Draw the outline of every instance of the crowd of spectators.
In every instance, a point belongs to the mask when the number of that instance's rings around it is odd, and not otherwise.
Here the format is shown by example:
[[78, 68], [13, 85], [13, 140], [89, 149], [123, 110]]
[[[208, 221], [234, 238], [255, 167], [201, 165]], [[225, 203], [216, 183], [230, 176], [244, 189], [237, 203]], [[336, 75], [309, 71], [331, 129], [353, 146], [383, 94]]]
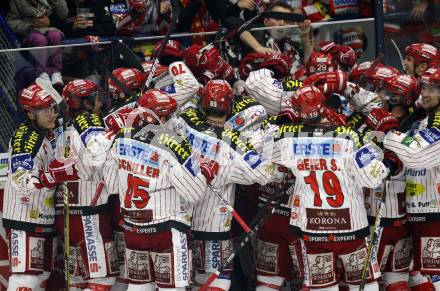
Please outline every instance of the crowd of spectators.
[[[60, 45], [65, 39], [73, 39], [83, 42], [96, 42], [111, 37], [147, 36], [164, 34], [168, 29], [172, 13], [170, 0], [9, 0], [9, 7], [3, 8], [7, 23], [20, 40], [23, 46], [34, 47]], [[239, 47], [238, 62], [249, 53], [273, 53], [277, 50], [269, 43], [271, 38], [277, 40], [287, 37], [293, 40], [297, 50], [301, 52], [302, 61], [306, 63], [313, 49], [313, 31], [310, 31], [310, 23], [335, 19], [369, 17], [373, 16], [371, 0], [353, 0], [341, 5], [335, 0], [289, 0], [283, 1], [265, 0], [180, 0], [181, 10], [175, 30], [176, 33], [185, 32], [222, 31], [221, 26], [230, 31], [266, 9], [282, 12], [291, 12], [303, 14], [307, 20], [300, 24], [298, 29], [280, 30], [282, 29], [254, 32], [244, 31], [237, 41]], [[55, 86], [60, 85], [74, 77], [97, 76], [104, 74], [105, 70], [104, 66], [109, 66], [110, 53], [104, 46], [86, 47], [66, 49], [58, 48], [33, 50], [31, 61], [35, 77], [49, 78]], [[366, 39], [362, 32], [347, 31], [348, 35], [357, 35], [354, 40], [340, 39], [335, 41], [345, 45], [351, 45], [356, 50], [365, 49]], [[412, 19], [421, 20], [431, 0], [414, 1], [409, 7]], [[276, 26], [295, 23], [279, 19], [267, 18], [257, 22], [251, 27]], [[384, 2], [384, 12], [394, 11], [408, 1], [388, 0]], [[194, 37], [182, 42], [188, 44], [196, 42], [206, 42], [210, 40], [206, 37]], [[274, 8], [273, 2], [282, 2]], [[392, 23], [386, 27], [393, 27]]]

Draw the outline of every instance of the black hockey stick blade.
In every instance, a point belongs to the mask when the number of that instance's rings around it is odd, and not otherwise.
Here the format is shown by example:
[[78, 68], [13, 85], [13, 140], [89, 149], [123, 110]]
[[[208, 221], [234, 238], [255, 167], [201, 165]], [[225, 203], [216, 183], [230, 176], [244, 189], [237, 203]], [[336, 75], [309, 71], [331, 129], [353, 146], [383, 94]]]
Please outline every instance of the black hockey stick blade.
[[130, 66], [128, 67], [134, 68], [142, 72], [143, 72], [143, 67], [142, 67], [140, 59], [128, 46], [121, 42], [116, 42], [115, 49], [117, 53], [121, 55], [124, 60]]

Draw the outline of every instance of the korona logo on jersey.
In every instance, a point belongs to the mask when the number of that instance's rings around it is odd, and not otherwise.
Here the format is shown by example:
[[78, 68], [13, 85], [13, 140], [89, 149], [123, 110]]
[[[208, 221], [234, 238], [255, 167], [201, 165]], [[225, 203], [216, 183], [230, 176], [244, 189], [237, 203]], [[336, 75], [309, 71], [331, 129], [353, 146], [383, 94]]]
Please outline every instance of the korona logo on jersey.
[[95, 237], [95, 231], [99, 230], [95, 229], [92, 221], [92, 217], [89, 215], [83, 217], [84, 228], [85, 238], [87, 247], [87, 251], [89, 263], [89, 268], [91, 273], [95, 273], [99, 271], [99, 268], [97, 254], [97, 249]]
[[350, 230], [351, 228], [350, 212], [348, 208], [338, 209], [318, 209], [306, 208], [307, 220], [307, 230], [322, 231], [331, 231]]

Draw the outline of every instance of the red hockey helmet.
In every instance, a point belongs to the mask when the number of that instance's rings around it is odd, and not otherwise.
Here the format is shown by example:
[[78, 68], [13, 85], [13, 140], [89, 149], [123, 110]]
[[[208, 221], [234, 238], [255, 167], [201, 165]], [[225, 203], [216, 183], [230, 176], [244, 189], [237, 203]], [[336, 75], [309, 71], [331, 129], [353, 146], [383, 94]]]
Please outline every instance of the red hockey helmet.
[[69, 108], [70, 109], [77, 110], [81, 108], [81, 104], [80, 100], [84, 98], [88, 99], [92, 102], [94, 102], [95, 97], [99, 94], [101, 90], [97, 84], [89, 80], [82, 79], [78, 79], [69, 82], [65, 85], [62, 92], [62, 96]]
[[144, 0], [128, 0], [129, 5], [131, 8], [138, 9], [146, 8], [146, 1]]
[[307, 65], [309, 75], [312, 74], [320, 72], [330, 72], [334, 71], [338, 69], [338, 65], [332, 54], [323, 52], [321, 51], [314, 51], [310, 57], [309, 61]]
[[18, 101], [21, 106], [25, 111], [30, 112], [34, 110], [38, 110], [45, 109], [49, 108], [56, 104], [55, 99], [51, 95], [38, 85], [34, 84], [24, 89], [19, 92]]
[[438, 69], [430, 69], [426, 71], [425, 72], [422, 76], [421, 80], [420, 81], [422, 86], [432, 86], [439, 87], [440, 89], [440, 68], [436, 68]]
[[[169, 40], [166, 44], [162, 53], [162, 56], [170, 56], [178, 58], [182, 58], [182, 52], [183, 54], [181, 43], [175, 40]], [[157, 56], [159, 50], [162, 43], [162, 41], [160, 41], [156, 43], [156, 44], [153, 51], [153, 56]]]
[[150, 113], [146, 111], [142, 112], [142, 109], [145, 108], [150, 110], [154, 112], [159, 118], [164, 117], [170, 117], [172, 113], [176, 111], [177, 107], [177, 103], [175, 99], [170, 96], [165, 92], [157, 89], [150, 89], [141, 95], [138, 100], [138, 108], [140, 108], [143, 116], [145, 120], [149, 123], [157, 123], [156, 117], [155, 117]]
[[201, 103], [201, 107], [206, 111], [211, 111], [221, 113], [228, 113], [231, 107], [234, 98], [234, 94], [232, 89], [230, 85], [227, 81], [223, 80], [210, 80], [206, 85], [202, 97]]
[[436, 65], [440, 63], [440, 50], [435, 47], [429, 44], [423, 43], [415, 43], [405, 47], [405, 54], [413, 57], [414, 59], [414, 63], [417, 65], [421, 63], [425, 62], [427, 63], [429, 67]]
[[325, 97], [323, 93], [317, 88], [313, 86], [304, 86], [301, 88], [297, 89], [291, 98], [291, 104], [293, 109], [298, 112], [300, 116], [305, 122], [310, 121], [314, 121], [318, 119], [322, 113], [324, 109], [325, 103]]
[[420, 88], [418, 80], [414, 77], [409, 75], [394, 75], [386, 82], [385, 87], [385, 94], [390, 97], [389, 102], [394, 105], [410, 106], [416, 101], [420, 94]]
[[367, 77], [372, 84], [374, 84], [375, 89], [377, 89], [382, 88], [389, 79], [394, 76], [400, 74], [400, 72], [396, 69], [393, 67], [380, 65], [382, 66], [377, 66], [372, 70], [368, 72], [367, 73]]
[[[143, 73], [136, 69], [132, 68], [116, 68], [112, 73], [116, 78], [118, 80], [123, 84], [130, 90], [138, 90], [142, 87], [145, 77]], [[117, 94], [125, 92], [109, 77], [108, 82], [109, 92]]]

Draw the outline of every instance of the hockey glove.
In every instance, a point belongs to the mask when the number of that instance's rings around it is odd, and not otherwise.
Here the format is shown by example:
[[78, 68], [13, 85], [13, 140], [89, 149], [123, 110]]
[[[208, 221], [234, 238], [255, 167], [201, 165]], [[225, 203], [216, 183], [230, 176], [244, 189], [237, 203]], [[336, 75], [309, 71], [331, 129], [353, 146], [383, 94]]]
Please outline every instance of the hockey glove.
[[55, 183], [62, 183], [66, 181], [74, 181], [79, 179], [78, 173], [73, 159], [57, 158], [50, 163], [48, 167], [48, 171], [50, 175], [51, 179], [51, 180], [48, 181], [51, 181]]
[[261, 63], [266, 59], [267, 59], [267, 55], [266, 54], [256, 53], [248, 53], [242, 60], [239, 67], [239, 71], [240, 79], [245, 81], [249, 76], [250, 72], [255, 71], [259, 69]]
[[215, 177], [218, 173], [219, 169], [219, 165], [216, 161], [212, 160], [208, 161], [205, 160], [201, 161], [200, 168], [201, 172], [205, 177], [208, 183], [210, 183]]
[[384, 158], [383, 162], [385, 166], [389, 169], [392, 176], [395, 176], [399, 174], [403, 169], [403, 164], [396, 154], [394, 152], [390, 151], [385, 151], [384, 154]]
[[336, 111], [325, 107], [323, 113], [323, 117], [324, 117], [331, 123], [335, 125], [339, 125], [346, 126], [347, 124], [346, 118], [345, 115], [337, 113]]
[[264, 60], [260, 65], [260, 69], [264, 69], [265, 68], [270, 70], [275, 73], [274, 74], [274, 78], [277, 79], [281, 79], [287, 76], [290, 72], [290, 67], [289, 63], [288, 56], [279, 54], [273, 54], [275, 55], [271, 55]]
[[347, 85], [348, 75], [342, 71], [338, 70], [333, 72], [325, 72], [314, 74], [304, 80], [303, 85], [304, 86], [308, 85], [312, 85], [318, 88], [325, 94], [334, 93], [343, 94], [345, 90]]
[[373, 130], [380, 131], [386, 133], [390, 130], [399, 128], [399, 123], [395, 116], [384, 109], [382, 108], [375, 108], [371, 110], [370, 114], [367, 115], [366, 119], [366, 123], [369, 128]]
[[277, 119], [283, 120], [284, 118], [288, 118], [291, 122], [296, 123], [298, 123], [302, 121], [302, 120], [298, 112], [291, 108], [287, 108], [283, 110], [278, 114]]

